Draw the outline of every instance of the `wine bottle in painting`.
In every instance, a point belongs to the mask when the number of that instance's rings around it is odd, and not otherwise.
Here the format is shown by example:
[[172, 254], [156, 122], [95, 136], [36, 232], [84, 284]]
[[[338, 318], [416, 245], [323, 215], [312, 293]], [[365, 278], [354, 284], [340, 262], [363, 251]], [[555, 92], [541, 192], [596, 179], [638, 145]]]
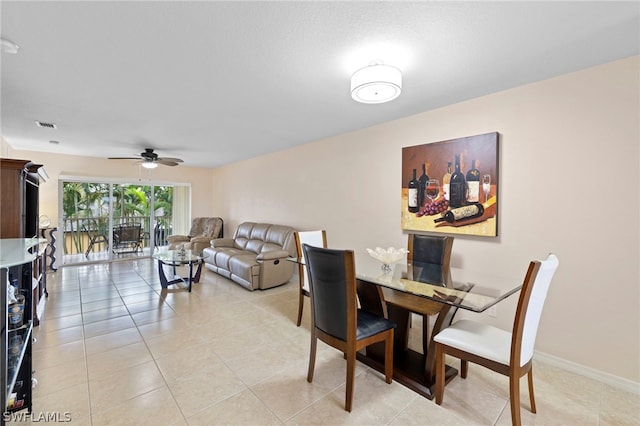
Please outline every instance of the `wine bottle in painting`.
[[476, 168], [477, 164], [477, 160], [472, 160], [472, 168], [467, 172], [466, 177], [468, 190], [467, 199], [469, 203], [479, 202], [480, 186], [480, 171]]
[[408, 189], [408, 211], [414, 213], [419, 211], [418, 199], [419, 183], [416, 177], [416, 169], [413, 169], [413, 178], [409, 181], [407, 189]]
[[466, 202], [467, 188], [466, 180], [464, 175], [461, 171], [460, 164], [460, 155], [456, 153], [455, 158], [455, 168], [453, 173], [451, 176], [449, 187], [450, 191], [450, 206], [453, 208], [464, 206]]
[[449, 189], [451, 174], [451, 167], [452, 163], [448, 162], [447, 168], [447, 172], [444, 174], [442, 182], [443, 182], [443, 187], [444, 197], [448, 202], [450, 199], [450, 187]]
[[426, 172], [426, 164], [422, 163], [422, 175], [418, 179], [419, 184], [418, 197], [418, 205], [419, 207], [423, 206], [426, 196], [427, 182], [430, 180]]
[[434, 220], [435, 223], [441, 222], [445, 221], [449, 223], [454, 223], [458, 221], [471, 219], [476, 218], [482, 216], [484, 212], [484, 208], [482, 204], [478, 203], [472, 203], [462, 207], [452, 209], [448, 211], [441, 217]]

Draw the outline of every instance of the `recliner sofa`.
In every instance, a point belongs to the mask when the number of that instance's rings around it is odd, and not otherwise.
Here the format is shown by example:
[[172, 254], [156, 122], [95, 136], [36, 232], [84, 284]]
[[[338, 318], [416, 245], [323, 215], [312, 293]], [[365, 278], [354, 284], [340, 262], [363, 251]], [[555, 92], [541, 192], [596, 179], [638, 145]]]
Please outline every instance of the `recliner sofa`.
[[262, 289], [267, 289], [287, 283], [292, 278], [294, 271], [294, 263], [285, 260], [289, 257], [297, 257], [294, 233], [294, 229], [288, 226], [249, 222], [244, 222], [239, 225], [235, 232], [233, 238], [220, 238], [211, 240], [211, 246], [203, 250], [205, 267], [210, 270], [230, 279], [249, 290]]

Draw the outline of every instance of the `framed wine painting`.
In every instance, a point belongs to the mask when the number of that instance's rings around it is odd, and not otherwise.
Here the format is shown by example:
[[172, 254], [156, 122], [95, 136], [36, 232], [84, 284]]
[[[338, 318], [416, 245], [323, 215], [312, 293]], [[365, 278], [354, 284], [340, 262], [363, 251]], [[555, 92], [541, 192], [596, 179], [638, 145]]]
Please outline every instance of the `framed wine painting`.
[[497, 236], [498, 190], [498, 132], [484, 134], [402, 148], [402, 203], [401, 226], [403, 230], [414, 231], [421, 231], [493, 237]]

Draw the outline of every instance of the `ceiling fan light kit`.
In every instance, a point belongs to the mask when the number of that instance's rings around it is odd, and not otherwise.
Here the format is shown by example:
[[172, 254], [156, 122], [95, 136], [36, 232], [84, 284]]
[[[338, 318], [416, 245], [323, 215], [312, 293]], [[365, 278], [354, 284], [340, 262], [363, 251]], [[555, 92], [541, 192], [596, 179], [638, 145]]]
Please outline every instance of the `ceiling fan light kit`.
[[401, 94], [402, 86], [402, 74], [400, 70], [394, 66], [382, 64], [374, 64], [360, 69], [354, 73], [351, 79], [351, 95], [354, 100], [361, 103], [371, 104], [375, 104], [387, 102], [394, 100]]
[[182, 159], [169, 157], [160, 157], [156, 154], [152, 148], [146, 148], [145, 151], [139, 154], [139, 157], [109, 157], [109, 159], [128, 159], [137, 160], [144, 168], [151, 169], [156, 168], [159, 164], [169, 166], [176, 166], [184, 161]]
[[159, 164], [151, 161], [146, 161], [141, 163], [141, 166], [147, 169], [152, 169], [157, 168], [158, 165]]

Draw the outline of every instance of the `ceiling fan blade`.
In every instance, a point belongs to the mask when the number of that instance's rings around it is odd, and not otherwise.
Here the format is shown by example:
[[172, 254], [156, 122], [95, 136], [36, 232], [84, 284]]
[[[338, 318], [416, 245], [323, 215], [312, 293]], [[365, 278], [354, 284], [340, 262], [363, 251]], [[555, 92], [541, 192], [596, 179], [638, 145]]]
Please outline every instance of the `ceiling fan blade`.
[[161, 157], [157, 158], [157, 161], [165, 161], [178, 163], [182, 163], [183, 161], [183, 160], [178, 158], [164, 157]]
[[138, 160], [141, 158], [139, 157], [108, 157], [108, 159], [125, 159]]
[[155, 160], [156, 163], [161, 164], [167, 166], [177, 166], [178, 164], [178, 162], [172, 161], [169, 160], [175, 160], [173, 159], [163, 159], [159, 158], [156, 162]]

